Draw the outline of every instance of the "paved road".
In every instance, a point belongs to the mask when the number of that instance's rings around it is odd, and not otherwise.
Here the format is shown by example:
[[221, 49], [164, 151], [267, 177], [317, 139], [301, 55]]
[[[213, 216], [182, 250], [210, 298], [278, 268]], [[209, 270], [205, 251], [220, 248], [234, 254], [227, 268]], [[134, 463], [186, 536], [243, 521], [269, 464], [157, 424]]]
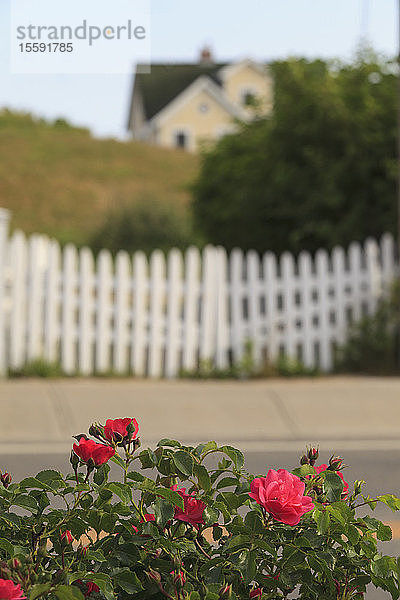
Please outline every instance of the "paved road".
[[[261, 474], [271, 467], [294, 467], [306, 443], [319, 443], [322, 459], [326, 461], [332, 452], [343, 455], [349, 467], [346, 473], [347, 480], [366, 479], [370, 495], [387, 491], [400, 495], [400, 378], [326, 378], [309, 380], [272, 380], [252, 382], [192, 382], [184, 381], [82, 380], [8, 381], [0, 382], [0, 397], [2, 412], [0, 423], [0, 468], [9, 470], [18, 479], [46, 467], [66, 469], [72, 435], [86, 431], [93, 420], [102, 422], [109, 417], [135, 416], [139, 420], [143, 446], [150, 446], [164, 436], [195, 443], [211, 439], [232, 444], [244, 450], [248, 471]], [[397, 540], [384, 546], [384, 553], [400, 554], [400, 544]], [[394, 515], [380, 507], [376, 515], [391, 522]], [[372, 591], [368, 595], [368, 600], [383, 600], [387, 595]]]

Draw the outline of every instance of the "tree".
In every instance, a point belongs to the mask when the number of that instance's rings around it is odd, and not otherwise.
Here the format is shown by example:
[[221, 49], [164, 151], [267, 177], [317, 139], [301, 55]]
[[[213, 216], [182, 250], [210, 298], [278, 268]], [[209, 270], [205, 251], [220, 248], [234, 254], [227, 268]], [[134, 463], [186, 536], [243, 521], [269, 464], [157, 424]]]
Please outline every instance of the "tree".
[[330, 248], [337, 244], [348, 245], [353, 239], [362, 240], [371, 235], [378, 236], [387, 231], [394, 231], [396, 219], [396, 76], [390, 69], [390, 64], [378, 58], [368, 50], [362, 49], [350, 65], [295, 59], [274, 62], [270, 67], [275, 81], [274, 114], [268, 118], [256, 118], [253, 122], [241, 125], [237, 133], [224, 137], [215, 147], [204, 154], [199, 176], [193, 187], [194, 198], [193, 207], [196, 224], [211, 243], [220, 244], [229, 249], [236, 246], [247, 249], [299, 252], [304, 249], [314, 251], [320, 247]]

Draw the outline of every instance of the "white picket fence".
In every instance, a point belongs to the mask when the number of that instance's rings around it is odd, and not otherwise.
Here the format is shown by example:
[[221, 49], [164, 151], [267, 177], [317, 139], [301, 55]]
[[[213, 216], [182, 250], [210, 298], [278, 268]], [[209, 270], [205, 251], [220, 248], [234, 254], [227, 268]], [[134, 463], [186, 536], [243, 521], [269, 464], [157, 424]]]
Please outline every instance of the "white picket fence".
[[112, 371], [152, 377], [175, 377], [181, 369], [196, 370], [201, 360], [212, 360], [217, 367], [223, 368], [241, 359], [247, 341], [252, 340], [255, 361], [274, 360], [281, 354], [300, 359], [309, 367], [318, 366], [326, 372], [332, 368], [334, 346], [345, 341], [349, 324], [374, 310], [377, 300], [389, 287], [397, 273], [394, 240], [386, 234], [379, 244], [370, 238], [363, 246], [354, 242], [346, 252], [338, 246], [331, 254], [319, 249], [314, 259], [304, 251], [296, 260], [287, 252], [278, 259], [269, 252], [261, 258], [254, 252], [233, 251], [228, 255], [221, 247], [206, 247], [202, 253], [191, 247], [185, 254], [173, 249], [166, 258], [161, 251], [154, 251], [149, 260], [140, 251], [131, 256], [121, 251], [114, 260], [108, 251], [102, 250], [95, 261], [90, 249], [68, 245], [62, 250], [57, 242], [42, 235], [33, 235], [28, 238], [19, 230], [8, 236], [8, 212], [0, 209], [0, 372], [18, 368], [38, 358], [51, 362], [60, 362], [65, 373], [87, 375]]

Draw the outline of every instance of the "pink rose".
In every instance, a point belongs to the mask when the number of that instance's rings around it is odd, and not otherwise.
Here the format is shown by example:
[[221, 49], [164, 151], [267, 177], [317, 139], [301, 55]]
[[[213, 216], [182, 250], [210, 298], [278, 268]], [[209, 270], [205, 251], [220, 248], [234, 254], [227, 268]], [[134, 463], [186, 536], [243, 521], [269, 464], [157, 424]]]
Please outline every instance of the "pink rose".
[[186, 488], [177, 489], [177, 485], [174, 485], [170, 488], [178, 493], [183, 499], [184, 503], [184, 511], [176, 506], [174, 515], [175, 519], [190, 523], [196, 527], [200, 524], [204, 524], [203, 517], [203, 513], [206, 506], [204, 502], [196, 498], [191, 494], [186, 494]]
[[26, 599], [20, 585], [14, 583], [12, 580], [0, 579], [0, 600], [22, 600]]
[[[344, 479], [343, 474], [339, 471], [333, 471], [342, 479], [343, 483], [343, 488], [342, 497], [343, 499], [347, 497], [348, 495], [349, 486], [347, 482]], [[317, 474], [319, 474], [324, 471], [328, 470], [328, 465], [326, 464], [322, 464], [318, 466], [314, 466], [314, 469]]]
[[304, 496], [305, 485], [298, 477], [283, 469], [277, 471], [270, 469], [265, 477], [259, 477], [252, 480], [249, 496], [255, 500], [259, 504], [276, 520], [292, 526], [298, 524], [302, 515], [314, 509], [314, 505], [310, 496]]

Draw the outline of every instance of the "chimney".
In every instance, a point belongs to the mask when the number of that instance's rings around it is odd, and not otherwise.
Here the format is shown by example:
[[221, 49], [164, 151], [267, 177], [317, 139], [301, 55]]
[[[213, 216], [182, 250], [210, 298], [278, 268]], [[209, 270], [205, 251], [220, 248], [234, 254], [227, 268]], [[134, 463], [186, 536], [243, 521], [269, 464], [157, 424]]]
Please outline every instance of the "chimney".
[[205, 65], [210, 65], [214, 64], [214, 62], [211, 49], [208, 46], [204, 46], [200, 54], [200, 61], [199, 59], [200, 64]]

